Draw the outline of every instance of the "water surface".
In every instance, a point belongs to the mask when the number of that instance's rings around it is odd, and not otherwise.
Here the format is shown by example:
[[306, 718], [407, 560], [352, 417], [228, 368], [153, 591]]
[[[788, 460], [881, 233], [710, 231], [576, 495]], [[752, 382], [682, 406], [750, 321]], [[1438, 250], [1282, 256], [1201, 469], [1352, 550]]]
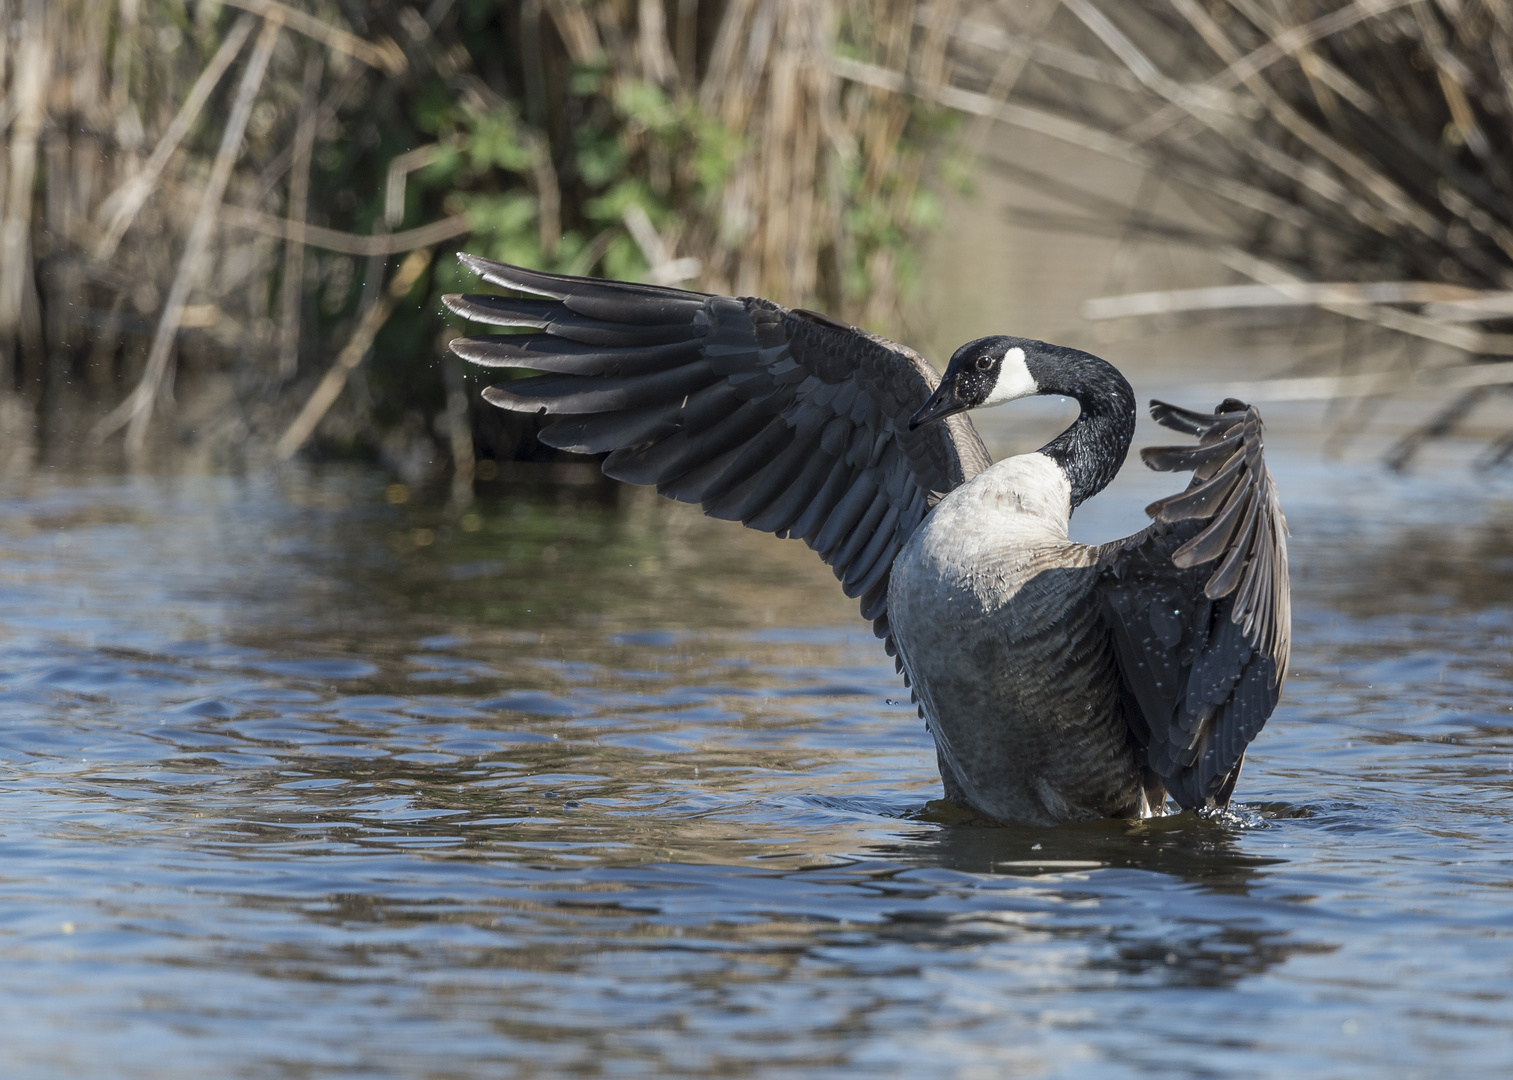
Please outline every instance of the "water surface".
[[[386, 500], [386, 478], [350, 469], [237, 478], [91, 478], [38, 473], [0, 485], [0, 1071], [5, 1077], [1070, 1076], [1498, 1075], [1513, 1058], [1513, 484], [1452, 465], [1405, 478], [1272, 442], [1294, 538], [1295, 666], [1279, 709], [1249, 756], [1235, 820], [1170, 819], [1044, 829], [947, 827], [919, 816], [939, 790], [930, 743], [882, 649], [811, 553], [648, 498], [526, 486], [462, 511]], [[1077, 515], [1081, 535], [1104, 539], [1141, 526], [1140, 507], [1173, 481], [1133, 474]]]

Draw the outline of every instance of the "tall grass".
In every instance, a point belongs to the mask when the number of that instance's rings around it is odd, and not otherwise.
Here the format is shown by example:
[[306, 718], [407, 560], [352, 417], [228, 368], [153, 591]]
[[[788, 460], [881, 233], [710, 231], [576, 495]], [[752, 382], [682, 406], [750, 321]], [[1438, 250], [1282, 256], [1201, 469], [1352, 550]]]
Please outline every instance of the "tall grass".
[[[1024, 4], [993, 1], [936, 6], [930, 13], [950, 39], [948, 76], [933, 84], [904, 79], [877, 66], [856, 76], [953, 108], [1066, 142], [1138, 170], [1145, 177], [1134, 200], [1114, 200], [1063, 172], [1049, 174], [1022, 160], [988, 163], [1058, 198], [1062, 210], [1032, 215], [1041, 226], [1141, 236], [1211, 251], [1233, 270], [1234, 280], [1224, 287], [1111, 298], [1088, 305], [1089, 317], [1110, 318], [1259, 306], [1317, 308], [1369, 328], [1363, 346], [1302, 373], [1313, 385], [1291, 384], [1294, 394], [1367, 397], [1449, 384], [1459, 389], [1451, 402], [1392, 453], [1394, 464], [1406, 463], [1423, 440], [1452, 430], [1493, 387], [1513, 378], [1513, 7], [1504, 0], [1050, 0]], [[1489, 462], [1513, 455], [1512, 437], [1489, 451]]]
[[492, 410], [473, 410], [468, 375], [442, 358], [448, 327], [436, 297], [463, 286], [449, 252], [458, 248], [545, 268], [652, 280], [815, 305], [897, 332], [913, 236], [932, 219], [944, 110], [840, 75], [836, 55], [938, 79], [948, 39], [920, 24], [918, 0], [433, 0], [365, 6], [326, 0], [0, 0], [3, 152], [0, 156], [0, 469], [21, 469], [37, 457], [213, 467], [299, 451], [377, 454], [409, 481], [452, 471], [465, 483], [475, 457], [531, 453], [529, 440]]

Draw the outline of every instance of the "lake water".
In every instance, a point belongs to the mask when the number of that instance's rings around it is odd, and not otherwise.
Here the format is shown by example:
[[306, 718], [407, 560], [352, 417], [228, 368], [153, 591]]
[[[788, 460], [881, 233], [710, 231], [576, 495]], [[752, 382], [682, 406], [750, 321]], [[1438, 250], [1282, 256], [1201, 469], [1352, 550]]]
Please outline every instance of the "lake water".
[[[1274, 437], [1269, 449], [1293, 532], [1295, 667], [1277, 712], [1251, 751], [1234, 820], [1166, 819], [1045, 829], [947, 827], [919, 814], [940, 793], [931, 745], [882, 649], [811, 553], [651, 498], [531, 484], [462, 513], [395, 498], [382, 475], [344, 469], [219, 478], [88, 478], [39, 472], [0, 483], [0, 1069], [5, 1078], [667, 1077], [1476, 1076], [1505, 1074], [1513, 1057], [1513, 485], [1453, 462], [1407, 477], [1321, 458], [1309, 440]], [[1174, 480], [1133, 469], [1076, 520], [1085, 538], [1131, 533]]]

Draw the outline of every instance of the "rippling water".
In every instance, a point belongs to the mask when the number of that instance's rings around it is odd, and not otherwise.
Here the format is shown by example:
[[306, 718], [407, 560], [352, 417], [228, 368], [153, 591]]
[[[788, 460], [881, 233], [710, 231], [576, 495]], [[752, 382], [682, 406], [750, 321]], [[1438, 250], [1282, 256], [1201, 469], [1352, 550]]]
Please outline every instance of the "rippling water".
[[[1277, 713], [1251, 753], [1233, 822], [1175, 819], [1043, 829], [944, 827], [919, 814], [939, 790], [930, 743], [881, 649], [812, 554], [649, 498], [530, 488], [463, 514], [386, 502], [383, 478], [349, 470], [240, 479], [85, 479], [41, 473], [0, 485], [0, 1067], [4, 1077], [1067, 1076], [1499, 1075], [1513, 1059], [1513, 488], [1457, 467], [1408, 478], [1272, 449], [1294, 534], [1295, 670]], [[1078, 514], [1083, 536], [1105, 538], [1140, 527], [1139, 507], [1172, 481], [1132, 474]]]

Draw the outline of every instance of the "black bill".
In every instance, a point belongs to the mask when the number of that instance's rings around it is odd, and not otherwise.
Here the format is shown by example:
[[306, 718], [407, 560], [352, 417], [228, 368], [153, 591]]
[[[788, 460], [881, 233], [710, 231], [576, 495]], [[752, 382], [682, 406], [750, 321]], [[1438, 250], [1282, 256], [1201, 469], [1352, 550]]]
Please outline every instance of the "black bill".
[[908, 426], [911, 431], [931, 422], [939, 420], [967, 409], [969, 405], [956, 394], [953, 381], [943, 381], [923, 406], [911, 416]]

